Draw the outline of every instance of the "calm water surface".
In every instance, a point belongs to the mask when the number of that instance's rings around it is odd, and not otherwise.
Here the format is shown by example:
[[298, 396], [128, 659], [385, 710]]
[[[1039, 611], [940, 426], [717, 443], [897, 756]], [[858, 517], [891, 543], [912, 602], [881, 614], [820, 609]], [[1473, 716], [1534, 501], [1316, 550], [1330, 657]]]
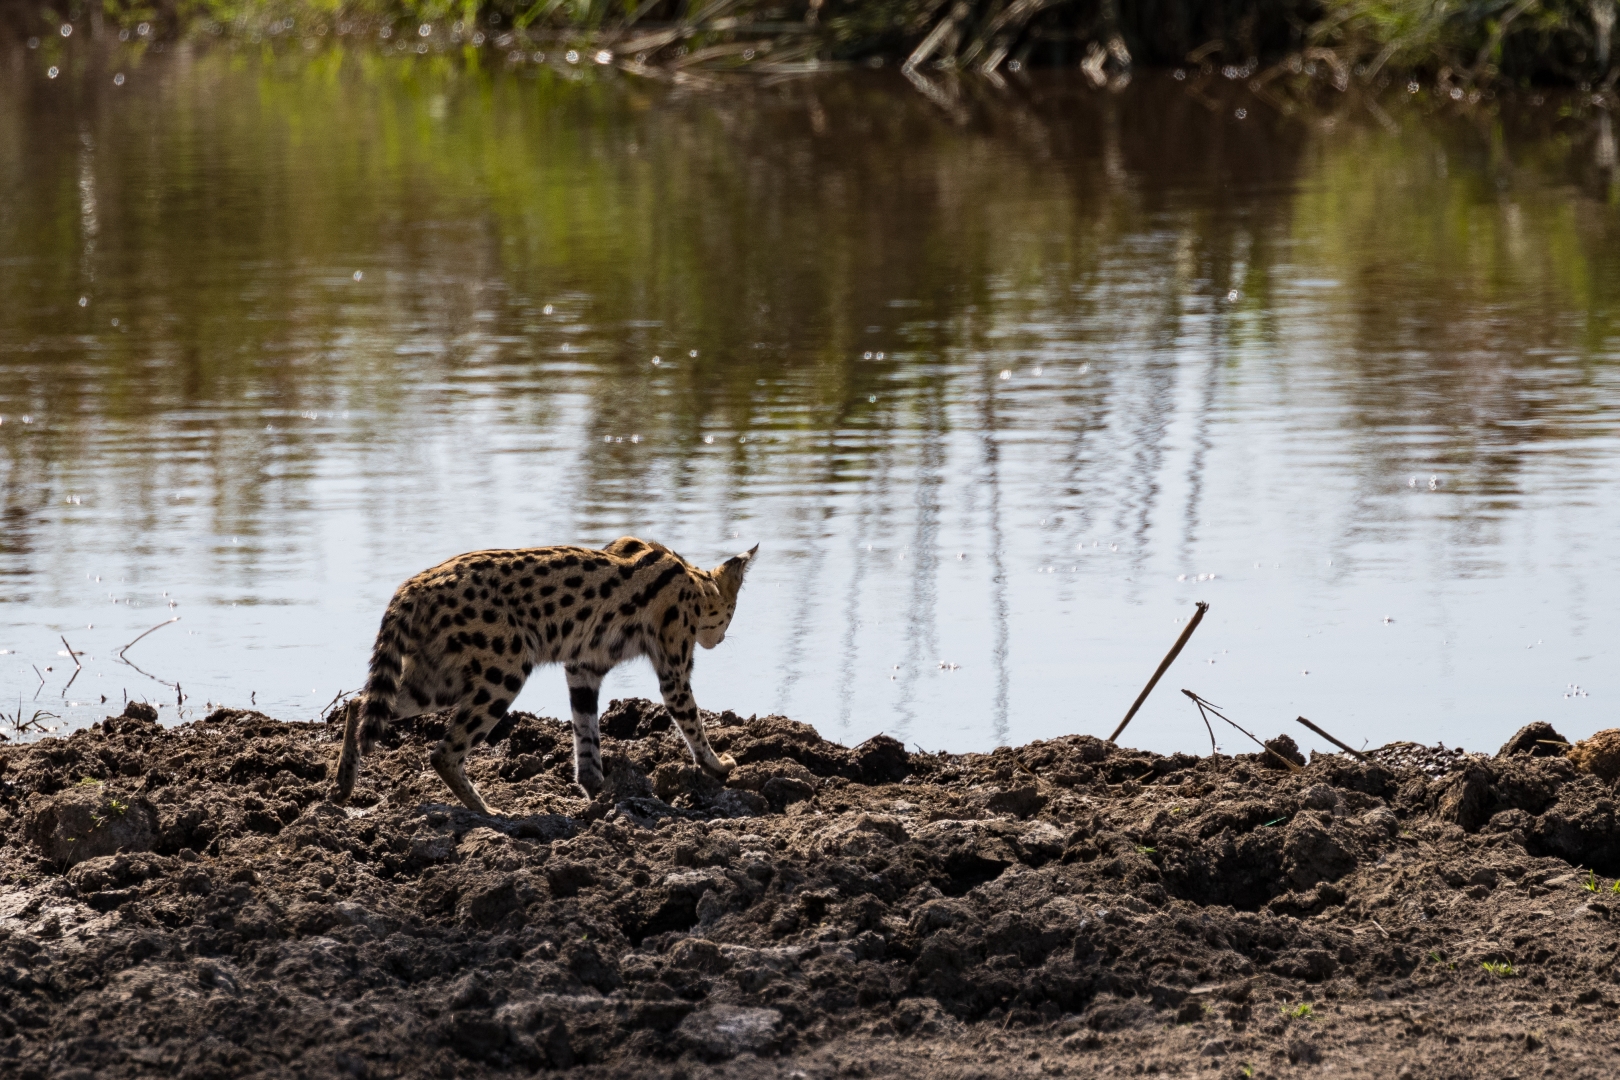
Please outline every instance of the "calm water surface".
[[[1374, 110], [1346, 98], [1292, 118], [1259, 101], [1191, 93], [1165, 72], [1110, 95], [1054, 73], [998, 91], [972, 86], [948, 113], [886, 71], [700, 95], [609, 77], [331, 52], [59, 55], [16, 49], [0, 67], [0, 705], [87, 723], [137, 696], [192, 717], [220, 702], [302, 719], [359, 682], [381, 607], [402, 578], [467, 548], [655, 537], [705, 565], [761, 544], [729, 641], [698, 659], [695, 690], [705, 707], [785, 712], [847, 742], [884, 731], [925, 747], [961, 750], [1114, 726], [1199, 598], [1213, 610], [1128, 737], [1155, 750], [1208, 746], [1185, 685], [1269, 735], [1303, 713], [1355, 743], [1411, 738], [1491, 748], [1529, 719], [1549, 719], [1572, 738], [1614, 723], [1620, 472], [1620, 200], [1609, 121], [1577, 102], [1466, 107], [1387, 92]], [[555, 670], [532, 679], [518, 707], [566, 716], [564, 680]], [[612, 675], [608, 695], [657, 694], [644, 664]]]

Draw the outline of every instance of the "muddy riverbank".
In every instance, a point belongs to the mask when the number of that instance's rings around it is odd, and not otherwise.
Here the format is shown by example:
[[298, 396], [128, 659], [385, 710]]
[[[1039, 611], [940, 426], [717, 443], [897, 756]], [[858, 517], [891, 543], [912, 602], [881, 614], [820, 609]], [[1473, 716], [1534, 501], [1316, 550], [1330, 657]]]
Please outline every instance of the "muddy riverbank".
[[398, 732], [366, 765], [349, 808], [325, 801], [338, 747], [332, 729], [230, 710], [169, 730], [138, 707], [69, 738], [0, 747], [0, 1072], [18, 1077], [221, 1076], [510, 1076], [557, 1069], [621, 1076], [1020, 1076], [1160, 1072], [1238, 1077], [1300, 1075], [1316, 1070], [1398, 1076], [1605, 1076], [1617, 1046], [1620, 839], [1611, 784], [1530, 739], [1495, 757], [1398, 743], [1358, 760], [1318, 755], [1296, 773], [1254, 757], [1156, 756], [1077, 736], [965, 756], [911, 752], [884, 736], [847, 749], [784, 717], [708, 716], [713, 744], [741, 764], [725, 788], [696, 772], [661, 709], [633, 699], [604, 713], [610, 791], [594, 803], [574, 794], [562, 725], [520, 714], [502, 740], [469, 758], [469, 774], [507, 818], [481, 818], [455, 806], [427, 763], [433, 723]]

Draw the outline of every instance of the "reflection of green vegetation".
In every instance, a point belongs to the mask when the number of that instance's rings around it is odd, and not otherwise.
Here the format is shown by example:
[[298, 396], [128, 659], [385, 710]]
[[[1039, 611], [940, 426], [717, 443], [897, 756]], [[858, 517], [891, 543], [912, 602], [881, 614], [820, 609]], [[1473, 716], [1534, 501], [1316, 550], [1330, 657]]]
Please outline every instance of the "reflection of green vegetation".
[[[325, 436], [299, 415], [352, 408], [392, 438], [455, 407], [540, 432], [571, 399], [583, 404], [593, 492], [637, 483], [642, 458], [605, 439], [636, 434], [667, 447], [673, 484], [707, 432], [730, 442], [736, 470], [826, 468], [833, 478], [864, 475], [893, 430], [947, 431], [954, 402], [991, 402], [1002, 360], [1052, 349], [1120, 360], [1041, 399], [1041, 426], [1078, 462], [1139, 373], [1150, 395], [1167, 392], [1167, 366], [1136, 363], [1200, 325], [1232, 386], [1259, 379], [1264, 356], [1321, 365], [1355, 426], [1371, 431], [1436, 424], [1452, 434], [1435, 454], [1465, 461], [1484, 490], [1511, 488], [1516, 460], [1491, 439], [1566, 438], [1594, 431], [1579, 409], [1502, 389], [1514, 377], [1563, 380], [1594, 404], [1617, 291], [1605, 172], [1592, 163], [1601, 118], [1485, 117], [1472, 127], [1429, 112], [1422, 94], [1382, 126], [1363, 113], [1225, 125], [1164, 80], [1145, 80], [1117, 97], [1045, 82], [1038, 103], [1003, 98], [957, 125], [903, 87], [866, 75], [781, 90], [680, 99], [648, 84], [555, 69], [491, 70], [477, 53], [406, 58], [326, 48], [310, 54], [210, 48], [180, 68], [134, 54], [118, 60], [146, 89], [117, 97], [98, 70], [62, 87], [81, 97], [72, 124], [44, 105], [0, 111], [0, 239], [0, 450], [5, 511], [23, 516], [93, 439], [159, 439], [172, 453], [143, 456], [139, 490], [200, 487], [223, 533], [256, 533], [280, 481], [311, 476]], [[757, 450], [734, 435], [840, 435], [829, 461]], [[11, 417], [32, 410], [51, 422], [26, 430]], [[28, 542], [20, 528], [0, 537], [0, 554]], [[1338, 283], [1300, 298], [1302, 276]], [[1163, 438], [1148, 411], [1138, 438]]]
[[[1477, 127], [1423, 123], [1421, 116], [1405, 117], [1395, 133], [1371, 125], [1339, 126], [1320, 139], [1293, 206], [1298, 260], [1327, 270], [1341, 285], [1318, 296], [1322, 324], [1345, 361], [1339, 385], [1371, 432], [1409, 423], [1418, 415], [1455, 433], [1441, 460], [1460, 468], [1462, 481], [1477, 490], [1502, 490], [1504, 457], [1529, 434], [1560, 440], [1595, 434], [1604, 344], [1615, 324], [1613, 213], [1602, 193], [1608, 175], [1589, 164], [1608, 120], [1600, 116], [1585, 128], [1565, 120], [1537, 129], [1545, 117], [1483, 117]], [[1577, 387], [1590, 408], [1542, 409], [1539, 395], [1513, 392], [1510, 384]]]

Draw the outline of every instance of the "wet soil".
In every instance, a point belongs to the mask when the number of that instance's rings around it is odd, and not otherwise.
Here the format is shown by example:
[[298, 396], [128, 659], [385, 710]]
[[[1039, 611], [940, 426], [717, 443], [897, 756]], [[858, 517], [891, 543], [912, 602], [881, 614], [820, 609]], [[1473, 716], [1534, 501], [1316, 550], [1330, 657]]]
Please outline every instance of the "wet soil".
[[366, 763], [349, 807], [326, 801], [338, 748], [335, 731], [232, 710], [168, 730], [140, 707], [70, 737], [0, 748], [0, 1074], [8, 1077], [482, 1077], [565, 1070], [593, 1076], [1025, 1076], [1160, 1073], [1215, 1076], [1594, 1077], [1611, 1075], [1620, 1037], [1619, 833], [1613, 787], [1529, 734], [1495, 757], [1399, 743], [1358, 759], [1318, 755], [1294, 772], [1278, 756], [1162, 757], [1076, 736], [968, 756], [912, 752], [884, 737], [847, 749], [784, 717], [705, 716], [713, 743], [741, 764], [725, 787], [696, 771], [662, 709], [634, 699], [604, 713], [609, 789], [594, 803], [576, 794], [564, 726], [521, 713], [468, 770], [502, 818], [456, 808], [427, 762], [434, 722], [396, 731]]

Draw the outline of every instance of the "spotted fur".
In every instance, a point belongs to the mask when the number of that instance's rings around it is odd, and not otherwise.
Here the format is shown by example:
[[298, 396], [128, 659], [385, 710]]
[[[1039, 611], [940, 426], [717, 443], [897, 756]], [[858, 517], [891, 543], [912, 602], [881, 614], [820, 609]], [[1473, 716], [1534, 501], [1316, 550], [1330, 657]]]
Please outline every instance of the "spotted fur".
[[724, 640], [745, 574], [757, 547], [705, 572], [660, 544], [623, 536], [602, 550], [569, 547], [479, 551], [461, 555], [410, 578], [396, 591], [382, 618], [363, 694], [349, 704], [334, 800], [344, 802], [352, 792], [361, 759], [393, 722], [440, 709], [454, 710], [445, 735], [431, 754], [431, 764], [464, 805], [479, 813], [493, 813], [464, 774], [463, 759], [496, 728], [536, 665], [562, 663], [570, 692], [577, 783], [593, 797], [603, 784], [598, 725], [598, 691], [605, 674], [616, 665], [642, 655], [652, 661], [666, 705], [700, 767], [723, 779], [736, 764], [729, 756], [717, 756], [705, 736], [689, 684], [695, 644], [711, 649]]

